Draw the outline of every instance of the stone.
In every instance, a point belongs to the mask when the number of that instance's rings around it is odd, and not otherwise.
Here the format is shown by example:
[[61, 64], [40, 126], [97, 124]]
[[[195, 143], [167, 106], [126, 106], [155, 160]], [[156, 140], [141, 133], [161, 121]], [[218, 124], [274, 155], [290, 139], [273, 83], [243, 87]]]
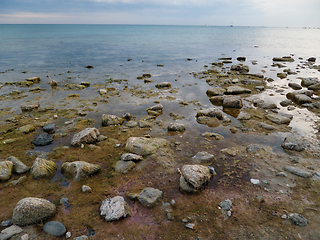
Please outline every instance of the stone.
[[101, 172], [101, 168], [100, 166], [96, 164], [92, 164], [84, 161], [76, 161], [72, 162], [67, 162], [63, 163], [61, 167], [61, 171], [65, 176], [73, 178], [73, 180], [77, 180], [84, 179], [92, 175], [97, 174]]
[[73, 240], [89, 240], [89, 237], [85, 235], [83, 235], [81, 236], [77, 237]]
[[143, 157], [139, 155], [131, 153], [126, 153], [121, 155], [121, 160], [124, 161], [129, 161], [138, 162], [143, 160]]
[[168, 127], [168, 131], [177, 131], [181, 132], [185, 131], [185, 125], [180, 123], [171, 123]]
[[87, 128], [82, 131], [75, 134], [71, 140], [71, 145], [76, 147], [81, 146], [82, 143], [86, 143], [91, 144], [89, 143], [94, 143], [97, 141], [98, 137], [100, 134], [99, 130], [95, 128]]
[[124, 120], [123, 119], [118, 117], [118, 116], [106, 114], [103, 114], [102, 117], [102, 126], [119, 125], [123, 124]]
[[225, 94], [230, 95], [235, 95], [249, 93], [250, 95], [251, 91], [250, 89], [243, 88], [239, 86], [231, 86], [227, 88]]
[[149, 108], [146, 109], [149, 110], [158, 112], [162, 112], [163, 110], [163, 105], [162, 104], [158, 104], [153, 106]]
[[281, 147], [287, 150], [292, 150], [297, 151], [299, 152], [304, 150], [307, 144], [305, 143], [300, 139], [294, 136], [289, 136], [285, 138], [283, 143], [282, 143]]
[[191, 229], [193, 230], [195, 226], [196, 225], [192, 223], [188, 223], [187, 225], [186, 223], [186, 228]]
[[284, 62], [288, 61], [286, 62], [292, 62], [295, 60], [290, 56], [285, 56], [283, 57], [275, 57], [274, 56], [273, 61], [282, 61], [280, 62], [286, 61]]
[[242, 73], [246, 73], [249, 72], [249, 67], [245, 65], [239, 64], [237, 65], [233, 65], [231, 66], [231, 70], [236, 71], [238, 71]]
[[219, 203], [219, 205], [223, 210], [228, 211], [232, 208], [232, 201], [228, 199], [226, 200], [225, 200]]
[[264, 148], [256, 144], [251, 144], [247, 146], [246, 149], [248, 153], [255, 153]]
[[43, 227], [43, 231], [47, 233], [48, 234], [58, 237], [59, 237], [65, 234], [66, 233], [66, 229], [64, 225], [61, 222], [57, 221], [49, 221], [51, 222], [47, 222]]
[[259, 102], [255, 105], [257, 105], [257, 107], [264, 109], [277, 109], [277, 105], [273, 103]]
[[38, 104], [29, 104], [25, 105], [21, 105], [21, 110], [24, 111], [32, 111], [39, 108], [41, 106]]
[[315, 78], [309, 77], [307, 78], [303, 78], [301, 81], [301, 86], [306, 87], [308, 87], [312, 85], [319, 84], [320, 82], [318, 78]]
[[16, 225], [13, 225], [9, 227], [2, 230], [0, 234], [0, 240], [6, 240], [17, 234], [21, 233], [23, 230], [23, 229]]
[[308, 90], [312, 90], [316, 91], [320, 90], [320, 83], [316, 84], [308, 86]]
[[315, 62], [316, 61], [316, 57], [311, 57], [306, 60], [310, 62]]
[[12, 174], [13, 164], [11, 161], [4, 161], [0, 162], [0, 181], [2, 181], [2, 182], [6, 181], [10, 178]]
[[306, 178], [310, 178], [314, 175], [308, 171], [306, 171], [297, 167], [287, 166], [286, 167], [285, 165], [284, 170], [286, 170], [286, 171], [301, 177]]
[[13, 164], [13, 169], [12, 169], [14, 173], [21, 174], [29, 171], [29, 169], [25, 164], [15, 157], [13, 156], [11, 156], [7, 158], [6, 161], [11, 161]]
[[30, 224], [33, 224], [44, 220], [54, 215], [56, 211], [56, 206], [52, 203], [47, 200], [39, 198], [28, 197], [23, 199], [19, 201], [13, 211], [12, 222], [17, 225], [22, 226]]
[[227, 90], [220, 88], [211, 88], [213, 89], [209, 89], [206, 91], [206, 95], [209, 97], [216, 96], [222, 96], [225, 92]]
[[180, 176], [179, 185], [180, 192], [181, 191], [183, 192], [194, 193], [198, 191], [198, 189], [196, 189], [188, 183], [184, 177], [182, 176]]
[[86, 87], [90, 87], [90, 83], [88, 82], [81, 82], [80, 85], [82, 85]]
[[234, 157], [235, 156], [236, 156], [239, 150], [235, 147], [228, 147], [230, 148], [225, 148], [220, 150], [222, 153], [227, 154]]
[[277, 77], [280, 77], [278, 78], [283, 79], [287, 77], [287, 74], [285, 73], [277, 73]]
[[41, 178], [45, 178], [50, 177], [56, 172], [57, 168], [56, 164], [52, 161], [48, 160], [38, 157], [34, 162], [32, 167], [30, 171], [32, 176], [36, 179]]
[[292, 101], [288, 99], [281, 101], [280, 104], [281, 106], [286, 107], [292, 104]]
[[128, 153], [129, 152], [144, 156], [149, 155], [156, 153], [161, 149], [162, 150], [170, 147], [170, 143], [166, 140], [161, 138], [155, 138], [135, 137], [131, 137], [127, 140], [126, 144], [125, 149]]
[[246, 61], [246, 57], [237, 57], [237, 60], [240, 61]]
[[163, 82], [156, 84], [155, 87], [160, 88], [170, 88], [171, 87], [171, 83], [169, 82]]
[[131, 211], [128, 205], [122, 196], [117, 196], [113, 198], [109, 198], [103, 201], [100, 207], [100, 215], [104, 217], [106, 221], [112, 221], [119, 220], [122, 218], [130, 217], [131, 215]]
[[7, 221], [2, 221], [0, 225], [2, 227], [10, 227], [8, 226], [12, 225], [12, 221], [10, 220], [5, 220]]
[[141, 120], [139, 121], [138, 122], [138, 126], [141, 128], [152, 128], [153, 124], [150, 122]]
[[222, 105], [222, 104], [224, 100], [224, 96], [212, 96], [214, 97], [210, 97], [210, 99], [209, 99], [212, 104], [215, 105]]
[[34, 126], [32, 125], [27, 125], [20, 127], [16, 130], [21, 133], [26, 134], [33, 132], [36, 130]]
[[273, 130], [276, 128], [274, 126], [261, 122], [260, 123], [259, 121], [258, 126], [266, 130]]
[[83, 191], [81, 192], [86, 192], [91, 193], [92, 191], [92, 190], [89, 186], [85, 185], [83, 185], [81, 189]]
[[204, 151], [200, 151], [202, 152], [198, 152], [195, 156], [192, 157], [193, 161], [194, 159], [197, 163], [202, 164], [200, 163], [213, 164], [215, 161], [215, 156]]
[[184, 165], [181, 170], [181, 174], [186, 181], [194, 188], [196, 189], [200, 189], [210, 181], [211, 176], [209, 168], [201, 165]]
[[138, 200], [142, 206], [150, 208], [154, 207], [158, 201], [162, 198], [163, 192], [157, 189], [150, 187], [143, 189], [140, 193], [138, 197]]
[[25, 79], [26, 81], [30, 81], [34, 83], [39, 83], [41, 79], [39, 78], [41, 77], [33, 77]]
[[209, 138], [210, 137], [214, 138], [216, 140], [220, 140], [224, 138], [222, 135], [218, 134], [219, 133], [205, 132], [207, 133], [203, 133], [202, 136], [205, 137]]
[[32, 140], [32, 144], [36, 145], [37, 146], [45, 146], [51, 144], [53, 142], [53, 138], [52, 135], [45, 133], [40, 135], [33, 141]]
[[308, 221], [306, 218], [299, 214], [295, 213], [292, 213], [288, 215], [288, 217], [292, 222], [301, 227], [303, 227], [307, 225]]
[[295, 102], [296, 103], [301, 105], [307, 103], [312, 103], [312, 99], [308, 96], [304, 94], [300, 94], [296, 92], [292, 92], [294, 93], [289, 93], [286, 95], [288, 99], [289, 99]]
[[223, 107], [226, 108], [242, 108], [243, 106], [242, 100], [240, 96], [234, 96], [232, 97], [225, 97], [223, 101]]
[[289, 83], [288, 86], [295, 90], [299, 90], [303, 88], [298, 84], [296, 83]]
[[115, 166], [115, 170], [117, 173], [121, 173], [124, 174], [128, 172], [132, 169], [134, 168], [135, 164], [133, 161], [123, 161], [121, 160], [117, 162]]
[[45, 133], [53, 134], [55, 131], [55, 124], [53, 123], [49, 124], [48, 124], [44, 126], [43, 127], [43, 131], [47, 132]]
[[221, 110], [217, 108], [209, 108], [207, 109], [199, 110], [196, 115], [197, 118], [203, 116], [216, 118], [220, 120], [224, 119], [223, 118], [223, 115]]
[[277, 124], [289, 124], [291, 121], [293, 117], [294, 116], [288, 115], [278, 114], [270, 113], [266, 115], [267, 119], [268, 119], [273, 122]]

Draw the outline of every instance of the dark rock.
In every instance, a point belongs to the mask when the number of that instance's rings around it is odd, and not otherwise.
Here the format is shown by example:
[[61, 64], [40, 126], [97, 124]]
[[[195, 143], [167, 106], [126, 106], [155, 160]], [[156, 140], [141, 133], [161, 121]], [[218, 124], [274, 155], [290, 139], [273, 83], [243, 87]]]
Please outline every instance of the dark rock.
[[307, 103], [312, 103], [312, 99], [308, 96], [304, 94], [301, 94], [297, 92], [291, 92], [286, 95], [288, 99], [289, 99], [300, 105]]
[[292, 101], [288, 99], [281, 101], [280, 104], [281, 106], [286, 107], [292, 104]]
[[307, 61], [312, 62], [316, 62], [316, 58], [315, 57], [311, 57], [307, 59], [309, 60]]
[[237, 64], [239, 65], [233, 65], [231, 66], [231, 70], [236, 71], [238, 71], [242, 73], [246, 73], [249, 72], [249, 67], [241, 64]]
[[299, 90], [303, 88], [298, 84], [294, 83], [289, 83], [288, 86], [295, 90]]
[[53, 123], [49, 124], [48, 124], [43, 127], [43, 130], [47, 133], [51, 134], [55, 132], [55, 124]]
[[46, 133], [39, 135], [33, 142], [32, 140], [32, 144], [36, 145], [37, 146], [45, 146], [51, 144], [53, 141], [52, 135], [50, 135]]
[[223, 107], [226, 108], [242, 108], [243, 106], [242, 100], [240, 96], [234, 96], [232, 97], [225, 97], [223, 101]]
[[85, 68], [92, 69], [94, 67], [91, 65], [86, 65]]
[[285, 73], [277, 73], [277, 77], [280, 77], [278, 78], [283, 79], [287, 77], [287, 74]]
[[308, 90], [312, 90], [316, 91], [320, 90], [320, 83], [316, 84], [308, 86]]
[[160, 88], [170, 88], [171, 87], [171, 83], [169, 82], [162, 82], [160, 83], [155, 85], [155, 87]]
[[290, 56], [285, 56], [283, 57], [275, 57], [274, 56], [273, 61], [279, 61], [284, 62], [282, 61], [287, 62], [292, 62], [295, 60]]
[[240, 61], [246, 61], [246, 57], [237, 57], [237, 60]]
[[58, 221], [49, 221], [51, 222], [47, 222], [43, 227], [43, 231], [47, 233], [48, 234], [58, 237], [63, 236], [61, 235], [65, 234], [66, 230], [65, 226], [60, 222]]
[[213, 89], [209, 89], [206, 91], [206, 95], [209, 97], [216, 96], [220, 96], [224, 94], [226, 90], [221, 88], [211, 88]]
[[209, 99], [212, 104], [214, 105], [218, 105], [218, 106], [223, 104], [224, 98], [223, 96], [212, 96], [214, 97], [210, 97], [210, 99]]
[[185, 131], [185, 125], [180, 123], [173, 123], [168, 126], [168, 131], [177, 131], [181, 132]]

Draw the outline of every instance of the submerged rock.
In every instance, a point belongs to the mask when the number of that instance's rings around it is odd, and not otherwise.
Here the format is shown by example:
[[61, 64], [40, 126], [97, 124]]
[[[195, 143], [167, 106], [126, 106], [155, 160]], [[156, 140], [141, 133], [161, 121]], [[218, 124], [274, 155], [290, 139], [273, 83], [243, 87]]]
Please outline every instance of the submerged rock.
[[98, 137], [100, 134], [99, 130], [95, 128], [87, 128], [82, 131], [74, 135], [71, 141], [71, 145], [74, 146], [80, 146], [82, 142], [83, 143], [94, 143], [97, 141]]
[[221, 110], [217, 108], [211, 108], [207, 109], [199, 110], [196, 115], [197, 118], [203, 116], [209, 117], [213, 117], [218, 119], [221, 120], [223, 119], [223, 115]]
[[28, 197], [23, 199], [19, 201], [13, 211], [12, 222], [15, 224], [25, 226], [23, 225], [33, 224], [41, 221], [54, 215], [56, 211], [56, 206], [52, 203], [47, 200], [39, 198]]
[[159, 190], [154, 188], [148, 187], [141, 191], [138, 197], [138, 201], [140, 202], [142, 206], [150, 208], [155, 206], [158, 201], [162, 198], [163, 192]]
[[205, 133], [203, 133], [202, 136], [205, 137], [211, 137], [217, 140], [220, 140], [224, 138], [223, 136], [217, 133], [207, 132]]
[[209, 168], [201, 165], [184, 165], [181, 170], [181, 174], [182, 176], [190, 186], [197, 190], [200, 189], [210, 181], [211, 175]]
[[75, 180], [83, 179], [90, 176], [98, 173], [101, 172], [101, 168], [99, 165], [95, 164], [88, 163], [84, 161], [76, 161], [74, 162], [67, 162], [62, 164], [61, 171], [63, 174], [69, 177], [71, 177]]
[[16, 174], [21, 174], [26, 172], [30, 170], [29, 169], [25, 164], [15, 157], [13, 156], [11, 156], [7, 158], [6, 161], [11, 161], [13, 164], [13, 172], [18, 173]]
[[168, 131], [177, 131], [181, 132], [185, 131], [185, 125], [180, 123], [173, 123], [168, 126]]
[[240, 96], [234, 96], [232, 97], [225, 97], [223, 101], [223, 107], [226, 108], [242, 108], [243, 106], [242, 100]]
[[125, 147], [126, 151], [140, 155], [144, 156], [149, 155], [156, 153], [160, 150], [162, 150], [170, 148], [170, 144], [167, 140], [160, 138], [154, 138], [134, 137], [130, 137], [127, 141]]
[[32, 142], [33, 144], [37, 146], [45, 146], [51, 144], [53, 142], [53, 138], [52, 135], [50, 135], [46, 133], [40, 135], [33, 141]]
[[102, 117], [102, 126], [118, 125], [123, 123], [124, 121], [123, 119], [118, 117], [118, 116], [106, 114], [103, 114]]
[[131, 215], [131, 211], [128, 205], [125, 201], [123, 197], [119, 196], [117, 196], [113, 198], [109, 198], [103, 201], [100, 207], [100, 215], [104, 217], [106, 221], [112, 221], [119, 220], [122, 218], [130, 217]]
[[117, 162], [115, 166], [115, 170], [117, 173], [121, 173], [124, 174], [128, 172], [132, 169], [134, 168], [135, 164], [133, 161], [123, 161], [121, 160]]
[[51, 176], [56, 172], [57, 168], [56, 164], [52, 161], [48, 160], [38, 157], [34, 162], [33, 165], [30, 170], [31, 174], [35, 179], [42, 178], [50, 177]]
[[13, 167], [13, 163], [10, 161], [4, 161], [0, 162], [0, 181], [7, 181], [11, 176]]
[[202, 152], [199, 152], [194, 156], [191, 158], [194, 159], [197, 163], [201, 164], [202, 163], [210, 164], [213, 164], [215, 160], [215, 156], [204, 151], [200, 151]]

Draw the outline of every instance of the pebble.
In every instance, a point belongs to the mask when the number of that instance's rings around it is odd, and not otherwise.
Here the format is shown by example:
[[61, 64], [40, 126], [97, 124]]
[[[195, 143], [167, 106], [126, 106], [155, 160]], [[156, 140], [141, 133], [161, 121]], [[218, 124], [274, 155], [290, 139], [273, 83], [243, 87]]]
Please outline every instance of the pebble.
[[66, 232], [66, 238], [70, 238], [71, 236], [71, 232]]
[[258, 179], [250, 179], [250, 182], [254, 184], [255, 185], [260, 183], [260, 180]]
[[228, 211], [232, 208], [232, 201], [228, 199], [226, 200], [225, 200], [219, 203], [219, 205], [223, 210]]
[[187, 223], [189, 224], [186, 224], [186, 228], [190, 229], [194, 229], [195, 225], [196, 224], [191, 223]]
[[91, 193], [92, 191], [92, 190], [89, 186], [85, 185], [83, 185], [82, 188], [82, 192], [87, 192]]
[[65, 234], [66, 230], [65, 226], [60, 222], [58, 221], [50, 221], [45, 224], [43, 228], [43, 231], [51, 235], [59, 237]]

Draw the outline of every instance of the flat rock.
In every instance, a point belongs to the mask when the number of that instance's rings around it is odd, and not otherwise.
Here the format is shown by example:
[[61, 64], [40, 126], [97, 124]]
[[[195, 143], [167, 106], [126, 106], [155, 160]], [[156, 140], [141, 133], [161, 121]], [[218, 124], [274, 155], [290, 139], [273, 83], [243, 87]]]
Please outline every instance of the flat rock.
[[25, 105], [21, 105], [21, 110], [24, 111], [32, 111], [39, 108], [41, 106], [38, 104], [29, 104]]
[[13, 156], [11, 156], [7, 158], [6, 161], [11, 161], [13, 164], [13, 172], [19, 174], [21, 174], [29, 171], [29, 169], [25, 164], [15, 157]]
[[312, 103], [312, 99], [307, 95], [303, 93], [299, 93], [300, 91], [298, 92], [293, 92], [289, 93], [286, 95], [288, 99], [289, 99], [300, 105], [307, 103]]
[[146, 109], [149, 110], [158, 112], [162, 112], [163, 110], [163, 105], [162, 104], [158, 104], [153, 106], [149, 108]]
[[217, 140], [220, 140], [224, 138], [223, 136], [217, 133], [207, 132], [206, 132], [201, 135], [204, 137], [210, 138], [208, 137], [212, 138], [211, 137]]
[[270, 113], [266, 115], [267, 119], [268, 119], [273, 122], [277, 124], [289, 124], [291, 121], [293, 117], [289, 115], [285, 115], [279, 114]]
[[243, 88], [239, 86], [231, 86], [227, 88], [225, 94], [230, 95], [235, 95], [240, 94], [251, 93], [251, 90], [249, 89]]
[[177, 131], [181, 132], [185, 131], [185, 125], [180, 123], [171, 123], [168, 127], [168, 131]]
[[226, 90], [222, 88], [211, 88], [210, 90], [209, 88], [206, 92], [206, 95], [209, 97], [218, 96], [222, 96], [225, 92]]
[[109, 198], [103, 201], [100, 207], [100, 215], [104, 217], [106, 221], [112, 221], [119, 220], [122, 218], [130, 217], [131, 216], [131, 212], [129, 207], [122, 196], [117, 196], [113, 198]]
[[197, 118], [202, 116], [209, 117], [217, 118], [217, 119], [221, 120], [223, 119], [223, 115], [221, 110], [217, 108], [209, 108], [207, 109], [199, 110], [196, 115]]
[[100, 166], [96, 164], [92, 164], [84, 161], [75, 161], [73, 162], [66, 162], [62, 164], [61, 168], [61, 172], [68, 177], [70, 177], [76, 180], [84, 179], [90, 176], [98, 173], [101, 172], [101, 168]]
[[135, 154], [131, 153], [126, 153], [121, 155], [121, 160], [124, 161], [129, 161], [138, 162], [143, 160], [143, 157], [140, 155]]
[[33, 141], [32, 142], [33, 144], [37, 146], [45, 146], [51, 144], [53, 142], [53, 138], [52, 135], [45, 133], [40, 135]]
[[231, 70], [236, 71], [238, 71], [242, 73], [246, 73], [249, 72], [249, 67], [245, 65], [239, 64], [237, 65], [233, 65], [231, 66]]
[[232, 97], [225, 97], [223, 101], [223, 107], [226, 108], [242, 108], [243, 106], [242, 100], [240, 96], [234, 96]]
[[246, 147], [247, 152], [251, 153], [255, 153], [262, 149], [264, 149], [264, 148], [256, 144], [251, 144]]
[[256, 104], [257, 106], [258, 107], [264, 109], [277, 109], [277, 105], [273, 103], [261, 102], [260, 102]]
[[258, 126], [266, 130], [273, 130], [276, 128], [274, 126], [261, 122], [260, 123], [259, 121]]
[[307, 78], [303, 78], [301, 81], [301, 85], [304, 87], [308, 87], [312, 85], [319, 84], [320, 82], [318, 78], [315, 78], [309, 77]]
[[228, 147], [230, 148], [225, 148], [220, 150], [222, 153], [227, 154], [231, 156], [235, 156], [237, 155], [239, 150], [237, 149], [239, 148], [233, 147]]
[[64, 225], [61, 222], [57, 221], [49, 221], [51, 222], [47, 222], [43, 227], [43, 231], [47, 233], [48, 234], [58, 237], [59, 237], [65, 234], [66, 233], [66, 229]]
[[34, 132], [36, 130], [34, 126], [32, 125], [26, 125], [21, 127], [20, 127], [16, 130], [19, 132], [25, 134], [29, 134], [27, 133]]
[[305, 143], [297, 137], [291, 136], [285, 138], [283, 143], [282, 143], [281, 147], [287, 150], [292, 150], [297, 151], [299, 152], [304, 150], [307, 144]]
[[292, 101], [288, 99], [281, 101], [280, 104], [281, 106], [286, 107], [292, 104]]
[[103, 114], [102, 117], [102, 126], [119, 125], [121, 125], [124, 121], [123, 119], [115, 115], [105, 114]]
[[204, 151], [200, 151], [202, 152], [199, 152], [194, 156], [191, 158], [194, 160], [198, 163], [200, 164], [203, 163], [209, 164], [213, 164], [215, 160], [215, 156]]
[[144, 156], [149, 155], [156, 153], [161, 149], [162, 150], [166, 148], [170, 148], [170, 144], [167, 140], [160, 138], [154, 138], [134, 137], [130, 137], [127, 141], [125, 147], [126, 151], [140, 155]]
[[30, 171], [32, 176], [36, 179], [41, 178], [45, 178], [50, 177], [56, 172], [57, 168], [55, 162], [38, 157], [34, 162], [32, 167]]
[[155, 87], [160, 88], [170, 88], [171, 87], [171, 83], [169, 82], [163, 82], [156, 84]]
[[95, 128], [87, 128], [82, 131], [75, 134], [71, 140], [71, 145], [74, 146], [79, 146], [83, 143], [94, 143], [97, 141], [98, 137], [100, 134], [99, 130]]
[[41, 221], [54, 215], [56, 211], [56, 206], [52, 203], [47, 200], [39, 198], [28, 197], [23, 199], [19, 201], [13, 211], [12, 222], [15, 224], [25, 226], [23, 225], [33, 224]]
[[124, 174], [128, 172], [132, 169], [134, 168], [135, 164], [133, 161], [123, 161], [121, 160], [117, 162], [115, 166], [115, 170], [117, 173], [121, 173]]
[[138, 122], [138, 126], [141, 128], [152, 128], [153, 124], [150, 122], [142, 120], [139, 120]]
[[10, 178], [12, 174], [13, 164], [11, 161], [4, 161], [0, 162], [0, 181], [6, 181]]
[[17, 234], [21, 233], [23, 230], [23, 229], [16, 225], [13, 225], [9, 227], [2, 230], [0, 234], [0, 240], [6, 240]]
[[314, 175], [308, 171], [306, 171], [297, 167], [287, 166], [286, 167], [285, 165], [284, 170], [286, 170], [286, 171], [301, 177], [306, 178], [310, 178]]
[[292, 213], [288, 215], [288, 217], [292, 222], [301, 227], [303, 227], [307, 225], [308, 221], [306, 218], [299, 214], [295, 213]]
[[208, 183], [211, 177], [210, 171], [209, 168], [201, 165], [184, 165], [181, 170], [181, 174], [188, 183], [189, 184], [194, 188], [196, 189], [200, 189], [201, 188]]
[[162, 198], [163, 192], [157, 189], [150, 187], [143, 189], [140, 193], [138, 197], [138, 200], [142, 206], [150, 208], [155, 206], [158, 201]]
[[53, 134], [55, 131], [55, 124], [53, 123], [49, 124], [48, 124], [44, 126], [43, 125], [43, 129], [46, 133]]

